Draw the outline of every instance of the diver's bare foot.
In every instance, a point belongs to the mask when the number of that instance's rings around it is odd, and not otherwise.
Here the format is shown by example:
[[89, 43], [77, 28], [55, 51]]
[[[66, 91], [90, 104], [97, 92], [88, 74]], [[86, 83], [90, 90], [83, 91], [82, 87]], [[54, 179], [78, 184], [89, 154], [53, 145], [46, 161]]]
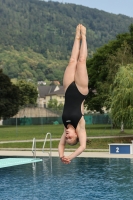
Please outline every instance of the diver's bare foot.
[[79, 24], [76, 28], [76, 33], [75, 38], [79, 40], [81, 39], [81, 32], [80, 34], [81, 29], [81, 25]]
[[85, 28], [82, 24], [81, 27], [81, 33], [82, 39], [86, 37], [86, 26]]

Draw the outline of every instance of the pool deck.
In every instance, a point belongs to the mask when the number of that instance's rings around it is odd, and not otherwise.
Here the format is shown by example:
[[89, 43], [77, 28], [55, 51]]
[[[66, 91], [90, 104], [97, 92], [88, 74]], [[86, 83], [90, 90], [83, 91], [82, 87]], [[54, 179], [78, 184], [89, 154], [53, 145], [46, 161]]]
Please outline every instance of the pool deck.
[[[109, 154], [109, 152], [83, 152], [83, 153], [79, 155], [79, 157], [98, 158], [133, 158], [133, 154]], [[32, 151], [26, 151], [28, 150], [23, 151], [7, 150], [0, 150], [0, 156], [4, 156], [19, 157], [31, 157], [33, 156]], [[37, 151], [36, 153], [36, 157], [44, 157], [49, 156], [48, 152], [43, 153], [42, 151]], [[56, 151], [52, 151], [52, 157], [58, 157], [58, 152]], [[65, 154], [66, 156], [71, 154], [73, 152], [65, 152]]]

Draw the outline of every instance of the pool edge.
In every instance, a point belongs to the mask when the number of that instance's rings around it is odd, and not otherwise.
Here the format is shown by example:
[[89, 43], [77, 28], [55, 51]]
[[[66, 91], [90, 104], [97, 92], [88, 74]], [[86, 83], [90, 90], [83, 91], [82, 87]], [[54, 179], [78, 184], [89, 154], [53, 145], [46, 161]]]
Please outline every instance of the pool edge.
[[[133, 154], [109, 154], [109, 152], [84, 152], [77, 157], [85, 157], [92, 158], [90, 157], [97, 158], [133, 158]], [[2, 151], [1, 149], [0, 154], [0, 156], [11, 156], [16, 157], [14, 156], [19, 157], [17, 156], [22, 157], [33, 157], [33, 155], [31, 151]], [[49, 156], [48, 152], [37, 151], [36, 153], [36, 157], [45, 157]], [[56, 151], [52, 152], [52, 157], [58, 157], [58, 152], [54, 152]], [[65, 154], [66, 156], [71, 154], [73, 152], [65, 152]]]

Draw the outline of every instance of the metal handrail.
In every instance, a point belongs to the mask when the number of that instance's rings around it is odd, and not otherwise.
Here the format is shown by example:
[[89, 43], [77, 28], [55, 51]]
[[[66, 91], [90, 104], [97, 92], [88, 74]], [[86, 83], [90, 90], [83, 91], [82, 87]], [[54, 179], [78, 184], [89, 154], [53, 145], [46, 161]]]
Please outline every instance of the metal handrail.
[[34, 157], [36, 158], [36, 140], [37, 139], [33, 138], [32, 150], [33, 156]]
[[51, 138], [52, 140], [51, 133], [48, 132], [45, 137], [43, 146], [42, 151], [43, 153], [44, 151], [45, 143], [46, 143], [48, 135], [50, 135], [50, 152], [48, 153], [51, 158], [52, 154], [52, 142]]

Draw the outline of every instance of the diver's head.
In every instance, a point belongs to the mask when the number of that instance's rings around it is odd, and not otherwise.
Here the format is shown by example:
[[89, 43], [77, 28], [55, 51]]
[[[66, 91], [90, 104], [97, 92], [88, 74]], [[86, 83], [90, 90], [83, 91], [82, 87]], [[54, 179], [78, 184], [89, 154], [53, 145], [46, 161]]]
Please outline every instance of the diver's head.
[[70, 125], [68, 125], [68, 128], [66, 130], [66, 138], [65, 136], [66, 139], [66, 143], [70, 145], [76, 145], [79, 141], [79, 140], [78, 136], [74, 127]]

